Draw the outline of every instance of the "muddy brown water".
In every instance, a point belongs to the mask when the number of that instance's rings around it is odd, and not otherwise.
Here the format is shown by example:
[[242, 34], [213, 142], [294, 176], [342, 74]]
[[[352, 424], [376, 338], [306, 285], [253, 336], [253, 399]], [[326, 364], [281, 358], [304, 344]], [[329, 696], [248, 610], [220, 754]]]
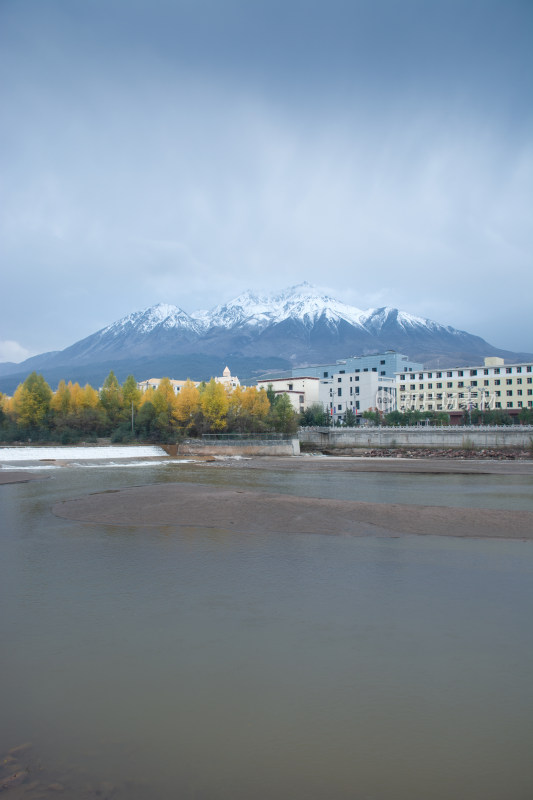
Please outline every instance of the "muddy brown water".
[[[531, 541], [410, 535], [384, 531], [372, 536], [337, 535], [327, 530], [311, 534], [210, 527], [146, 524], [105, 524], [56, 517], [51, 508], [58, 503], [148, 484], [205, 485], [221, 489], [390, 504], [531, 511], [531, 476], [352, 473], [334, 469], [289, 472], [286, 468], [177, 464], [108, 467], [101, 465], [43, 470], [46, 479], [1, 486], [0, 637], [2, 658], [0, 749], [3, 785], [16, 767], [25, 773], [23, 782], [5, 789], [5, 798], [69, 797], [242, 799], [247, 798], [423, 800], [527, 798], [533, 795], [531, 717], [533, 571]], [[15, 754], [16, 763], [4, 763], [13, 747], [31, 742], [31, 748]]]

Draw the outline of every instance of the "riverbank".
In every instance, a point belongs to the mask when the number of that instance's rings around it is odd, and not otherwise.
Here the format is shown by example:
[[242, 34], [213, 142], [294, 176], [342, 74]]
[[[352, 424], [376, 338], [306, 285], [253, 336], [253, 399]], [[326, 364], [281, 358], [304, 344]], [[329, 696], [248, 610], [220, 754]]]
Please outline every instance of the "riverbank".
[[518, 448], [531, 451], [533, 439], [533, 426], [525, 425], [495, 426], [459, 426], [437, 427], [421, 426], [390, 427], [386, 426], [368, 426], [356, 428], [302, 428], [299, 432], [300, 445], [302, 449], [336, 450], [341, 451], [380, 449], [388, 448], [393, 450], [416, 449], [474, 451]]
[[[391, 458], [424, 459], [499, 460], [503, 461], [522, 460], [531, 460], [533, 456], [532, 447], [475, 448], [471, 447], [452, 448], [394, 447], [360, 449], [358, 448], [348, 448], [330, 449], [326, 448], [321, 451], [324, 455], [343, 455], [358, 458]], [[310, 452], [313, 449], [309, 447], [305, 448]]]
[[409, 473], [430, 474], [458, 474], [524, 475], [533, 476], [533, 460], [503, 460], [466, 459], [420, 458], [414, 457], [410, 458], [379, 456], [361, 456], [356, 458], [339, 454], [332, 455], [309, 454], [288, 459], [284, 458], [269, 457], [213, 461], [211, 468], [222, 468], [238, 470], [263, 469], [274, 469], [284, 471], [320, 472], [324, 471], [357, 472]]

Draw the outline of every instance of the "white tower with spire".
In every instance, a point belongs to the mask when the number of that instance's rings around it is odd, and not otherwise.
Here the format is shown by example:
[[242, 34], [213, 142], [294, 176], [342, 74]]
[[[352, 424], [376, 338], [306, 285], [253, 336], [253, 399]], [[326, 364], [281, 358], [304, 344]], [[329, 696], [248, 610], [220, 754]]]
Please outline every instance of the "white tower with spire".
[[232, 376], [230, 370], [228, 366], [226, 366], [223, 372], [223, 377], [215, 377], [215, 381], [224, 385], [227, 389], [232, 390], [236, 388], [240, 383], [238, 377]]

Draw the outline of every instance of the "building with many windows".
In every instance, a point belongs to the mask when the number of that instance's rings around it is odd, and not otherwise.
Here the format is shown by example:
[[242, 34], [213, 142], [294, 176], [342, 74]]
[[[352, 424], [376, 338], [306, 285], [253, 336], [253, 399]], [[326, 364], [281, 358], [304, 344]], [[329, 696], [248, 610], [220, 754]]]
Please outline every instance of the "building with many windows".
[[474, 409], [498, 409], [518, 412], [523, 408], [533, 408], [533, 363], [505, 364], [503, 359], [495, 357], [484, 358], [484, 365], [442, 369], [418, 370], [408, 375], [402, 372], [396, 372], [397, 400], [397, 407], [400, 412], [409, 409], [433, 411], [444, 411], [450, 413]]
[[395, 409], [396, 405], [396, 386], [394, 378], [382, 376], [373, 371], [367, 372], [347, 372], [343, 370], [334, 373], [328, 378], [323, 378], [320, 382], [319, 394], [320, 400], [333, 422], [344, 422], [346, 413], [351, 410], [358, 418], [364, 411], [378, 409], [386, 413]]
[[357, 416], [366, 410], [378, 408], [386, 412], [395, 408], [395, 382], [393, 378], [382, 377], [374, 372], [349, 373], [344, 370], [331, 373], [329, 378], [320, 378], [312, 376], [268, 379], [257, 381], [257, 387], [267, 389], [270, 385], [276, 395], [287, 394], [295, 411], [302, 412], [318, 402], [329, 415], [332, 422], [344, 422], [346, 411], [351, 411]]
[[379, 409], [386, 412], [394, 409], [396, 388], [395, 372], [409, 375], [424, 368], [422, 364], [411, 360], [406, 356], [391, 350], [384, 353], [350, 357], [338, 360], [334, 363], [301, 367], [296, 367], [289, 371], [270, 376], [265, 376], [257, 382], [258, 388], [267, 388], [270, 384], [276, 394], [287, 393], [295, 410], [302, 411], [318, 401], [328, 413], [332, 422], [343, 422], [347, 411], [353, 412], [360, 419], [363, 411]]

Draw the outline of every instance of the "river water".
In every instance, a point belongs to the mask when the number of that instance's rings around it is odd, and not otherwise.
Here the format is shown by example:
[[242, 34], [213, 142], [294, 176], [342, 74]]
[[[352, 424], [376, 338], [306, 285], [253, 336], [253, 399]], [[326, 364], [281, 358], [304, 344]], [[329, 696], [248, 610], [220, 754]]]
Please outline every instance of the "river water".
[[44, 785], [61, 785], [63, 798], [93, 797], [214, 800], [323, 800], [478, 800], [525, 800], [533, 795], [532, 753], [533, 595], [532, 543], [410, 536], [357, 538], [324, 535], [232, 534], [223, 530], [123, 527], [79, 523], [55, 517], [49, 508], [57, 501], [106, 490], [158, 482], [188, 481], [316, 496], [396, 502], [532, 509], [532, 478], [471, 475], [310, 474], [265, 469], [249, 470], [163, 460], [159, 463], [81, 465], [43, 470], [44, 480], [1, 486], [0, 640], [1, 646], [0, 755], [21, 743], [32, 742], [21, 762], [30, 771], [26, 783], [7, 792], [6, 797], [40, 797]]

